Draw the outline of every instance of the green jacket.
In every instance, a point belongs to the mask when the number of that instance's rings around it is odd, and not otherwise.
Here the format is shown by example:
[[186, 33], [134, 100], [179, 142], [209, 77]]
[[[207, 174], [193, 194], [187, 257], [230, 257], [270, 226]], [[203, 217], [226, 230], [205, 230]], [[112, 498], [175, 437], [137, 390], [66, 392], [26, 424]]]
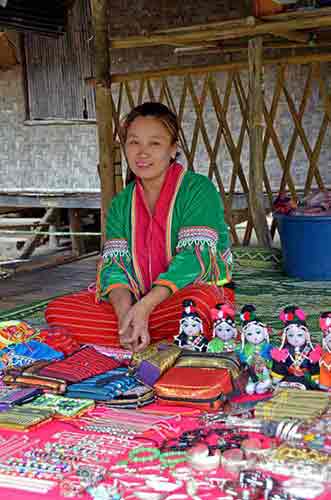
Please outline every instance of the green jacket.
[[[179, 182], [178, 189], [172, 201], [168, 215], [166, 235], [169, 266], [167, 270], [158, 276], [153, 285], [160, 285], [167, 286], [173, 292], [190, 284], [202, 282], [223, 285], [231, 280], [232, 264], [232, 257], [230, 246], [228, 228], [225, 222], [223, 205], [219, 194], [212, 182], [205, 176], [189, 171], [184, 171]], [[136, 187], [133, 181], [113, 199], [107, 215], [106, 230], [106, 241], [99, 267], [97, 285], [97, 294], [99, 298], [106, 298], [111, 290], [117, 287], [126, 287], [130, 289], [137, 299], [149, 290], [144, 289], [136, 259], [132, 252], [136, 215], [132, 210]]]

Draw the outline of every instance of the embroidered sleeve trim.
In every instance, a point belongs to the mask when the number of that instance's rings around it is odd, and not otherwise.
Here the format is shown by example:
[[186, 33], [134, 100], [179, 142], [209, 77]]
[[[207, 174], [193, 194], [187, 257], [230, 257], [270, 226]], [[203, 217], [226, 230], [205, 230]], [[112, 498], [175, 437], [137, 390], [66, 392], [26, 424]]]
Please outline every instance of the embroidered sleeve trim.
[[154, 287], [156, 285], [164, 286], [168, 288], [174, 293], [178, 290], [178, 287], [172, 282], [167, 280], [161, 279], [159, 279], [153, 283]]
[[131, 258], [128, 246], [128, 243], [126, 239], [111, 239], [106, 241], [103, 248], [102, 257], [102, 261], [115, 258], [124, 257]]
[[177, 250], [188, 247], [194, 246], [198, 246], [202, 249], [206, 245], [211, 249], [212, 253], [216, 253], [216, 249], [218, 240], [218, 232], [209, 227], [203, 226], [192, 226], [190, 227], [181, 228], [178, 234]]
[[120, 283], [116, 283], [118, 284], [113, 284], [108, 286], [107, 288], [103, 293], [104, 296], [109, 295], [112, 290], [122, 288], [129, 289], [132, 293], [133, 291], [129, 285]]

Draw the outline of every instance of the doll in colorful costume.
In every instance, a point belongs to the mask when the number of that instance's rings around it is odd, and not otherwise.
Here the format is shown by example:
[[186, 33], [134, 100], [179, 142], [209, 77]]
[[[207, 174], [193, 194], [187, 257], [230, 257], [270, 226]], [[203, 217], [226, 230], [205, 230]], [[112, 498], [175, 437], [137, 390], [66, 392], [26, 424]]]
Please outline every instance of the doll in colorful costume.
[[269, 328], [256, 317], [256, 308], [252, 305], [246, 305], [242, 308], [240, 316], [242, 323], [242, 344], [239, 353], [240, 361], [248, 368], [249, 376], [248, 382], [245, 389], [247, 394], [262, 394], [268, 392], [272, 386], [272, 380], [270, 374], [270, 370], [272, 363], [270, 354], [272, 346], [269, 342]]
[[319, 320], [319, 324], [321, 329], [323, 333], [323, 342], [322, 347], [323, 351], [321, 357], [319, 361], [320, 370], [319, 381], [319, 387], [323, 390], [331, 391], [331, 311], [321, 313]]
[[236, 341], [238, 333], [235, 323], [235, 311], [229, 304], [218, 304], [210, 310], [213, 323], [213, 339], [208, 343], [207, 350], [209, 352], [217, 353], [230, 352], [234, 352], [238, 346]]
[[181, 348], [199, 352], [203, 352], [207, 350], [208, 341], [203, 334], [203, 324], [199, 314], [196, 310], [194, 301], [190, 299], [183, 300], [183, 309], [182, 316], [180, 320], [179, 330], [179, 334], [174, 337], [174, 343]]
[[309, 331], [306, 322], [306, 315], [303, 310], [294, 305], [284, 307], [280, 314], [280, 319], [284, 324], [284, 328], [282, 332], [282, 339], [280, 347], [272, 350], [271, 355], [273, 360], [272, 371], [273, 380], [276, 382], [297, 387], [304, 389], [316, 389], [319, 376], [319, 362], [322, 352], [321, 348], [318, 344], [315, 348], [312, 344]]

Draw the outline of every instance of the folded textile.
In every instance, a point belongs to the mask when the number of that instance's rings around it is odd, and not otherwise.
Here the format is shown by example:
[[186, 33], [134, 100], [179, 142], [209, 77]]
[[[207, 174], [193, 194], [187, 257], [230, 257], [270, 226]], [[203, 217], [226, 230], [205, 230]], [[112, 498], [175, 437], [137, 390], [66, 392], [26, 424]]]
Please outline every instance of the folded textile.
[[67, 356], [79, 350], [81, 345], [67, 332], [65, 328], [59, 327], [49, 327], [46, 329], [42, 329], [40, 332], [40, 339], [49, 346], [54, 349], [61, 352]]
[[11, 320], [7, 321], [0, 321], [0, 349], [9, 346], [7, 345], [23, 343], [33, 339], [31, 338], [38, 338], [39, 334], [39, 331], [32, 328], [26, 322], [18, 320]]
[[3, 370], [9, 367], [23, 367], [28, 366], [39, 360], [58, 360], [63, 358], [63, 354], [61, 352], [57, 351], [45, 344], [36, 340], [31, 340], [24, 343], [11, 344], [0, 351], [0, 370]]
[[97, 375], [101, 374], [118, 367], [119, 363], [113, 359], [98, 352], [92, 347], [84, 347], [73, 354], [62, 360], [54, 362], [43, 368], [38, 373], [38, 375], [59, 379], [74, 383], [79, 382]]
[[88, 398], [97, 401], [107, 401], [112, 400], [117, 397], [126, 392], [128, 390], [140, 384], [134, 377], [128, 375], [128, 369], [125, 367], [119, 367], [102, 374], [85, 380], [79, 383], [69, 385], [66, 394], [69, 397]]

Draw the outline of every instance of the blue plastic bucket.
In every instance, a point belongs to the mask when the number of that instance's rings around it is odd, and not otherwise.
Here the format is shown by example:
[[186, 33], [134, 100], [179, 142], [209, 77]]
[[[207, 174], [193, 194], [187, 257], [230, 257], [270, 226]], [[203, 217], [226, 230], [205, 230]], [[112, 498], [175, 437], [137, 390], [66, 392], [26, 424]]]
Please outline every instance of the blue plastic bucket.
[[273, 214], [276, 221], [277, 219], [282, 248], [284, 270], [290, 276], [312, 281], [331, 280], [331, 216], [314, 216]]

